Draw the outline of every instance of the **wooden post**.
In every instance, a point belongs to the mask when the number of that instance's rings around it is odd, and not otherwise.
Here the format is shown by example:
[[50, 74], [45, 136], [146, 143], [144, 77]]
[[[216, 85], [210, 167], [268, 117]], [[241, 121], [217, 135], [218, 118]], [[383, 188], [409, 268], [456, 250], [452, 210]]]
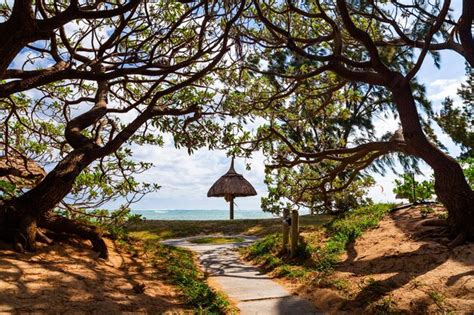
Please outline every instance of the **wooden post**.
[[230, 201], [230, 220], [233, 220], [234, 218], [234, 196], [231, 196]]
[[290, 252], [292, 257], [296, 256], [296, 251], [298, 243], [299, 231], [299, 215], [297, 210], [292, 210], [291, 217], [291, 237]]
[[282, 228], [283, 238], [283, 252], [285, 252], [286, 253], [288, 249], [289, 237], [289, 226], [287, 222], [285, 221], [289, 218], [290, 212], [289, 214], [289, 209], [284, 209], [283, 214]]

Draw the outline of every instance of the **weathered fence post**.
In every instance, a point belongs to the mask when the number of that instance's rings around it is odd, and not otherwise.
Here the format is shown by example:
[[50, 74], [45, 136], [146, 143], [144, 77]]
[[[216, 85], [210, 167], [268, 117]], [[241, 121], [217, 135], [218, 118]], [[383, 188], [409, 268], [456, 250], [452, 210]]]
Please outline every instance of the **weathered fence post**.
[[283, 210], [282, 233], [283, 231], [283, 252], [287, 253], [286, 252], [288, 251], [289, 235], [289, 225], [290, 227], [289, 220], [289, 215], [290, 217], [289, 208], [288, 210], [287, 208]]
[[299, 215], [297, 210], [292, 210], [291, 217], [291, 237], [290, 252], [292, 257], [296, 256], [296, 251], [298, 243], [299, 231]]

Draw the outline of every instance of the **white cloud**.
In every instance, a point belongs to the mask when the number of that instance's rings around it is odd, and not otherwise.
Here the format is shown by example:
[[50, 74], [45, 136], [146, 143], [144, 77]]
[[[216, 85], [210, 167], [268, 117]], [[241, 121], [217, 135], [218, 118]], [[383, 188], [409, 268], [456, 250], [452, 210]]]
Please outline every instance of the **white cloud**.
[[[134, 155], [137, 160], [155, 163], [154, 167], [137, 178], [141, 180], [150, 182], [155, 181], [163, 187], [157, 192], [149, 195], [133, 208], [140, 209], [227, 209], [228, 205], [223, 198], [207, 198], [207, 192], [214, 182], [228, 170], [231, 158], [227, 158], [224, 151], [210, 151], [206, 149], [201, 149], [189, 156], [185, 149], [175, 149], [170, 135], [165, 135], [165, 147], [148, 146], [133, 146]], [[260, 197], [266, 193], [266, 187], [263, 183], [264, 171], [263, 154], [256, 152], [252, 160], [236, 159], [235, 164], [236, 171], [240, 173], [256, 188], [258, 195], [254, 197], [238, 198], [235, 203], [242, 209], [260, 209]], [[251, 171], [246, 171], [245, 166], [247, 162], [251, 164]]]
[[458, 78], [442, 79], [438, 79], [428, 84], [427, 89], [427, 95], [429, 99], [433, 102], [433, 109], [438, 112], [441, 107], [441, 102], [447, 97], [453, 99], [455, 105], [460, 104], [461, 100], [457, 94], [457, 91], [461, 84], [466, 81], [466, 76], [462, 76]]

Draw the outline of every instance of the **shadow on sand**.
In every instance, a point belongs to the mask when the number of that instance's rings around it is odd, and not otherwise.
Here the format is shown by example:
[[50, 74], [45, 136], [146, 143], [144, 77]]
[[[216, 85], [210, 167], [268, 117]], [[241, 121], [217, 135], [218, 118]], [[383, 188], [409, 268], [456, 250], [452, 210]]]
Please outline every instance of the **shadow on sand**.
[[19, 254], [6, 250], [0, 250], [0, 312], [31, 313], [98, 313], [117, 314], [125, 312], [134, 312], [159, 313], [169, 310], [183, 310], [183, 306], [177, 297], [169, 299], [172, 294], [162, 280], [155, 278], [152, 271], [141, 261], [113, 250], [110, 261], [97, 261], [95, 252], [69, 244], [57, 244], [41, 248], [34, 254]]
[[[399, 247], [393, 246], [384, 252], [382, 248], [385, 240], [376, 241], [371, 244], [359, 244], [351, 243], [347, 249], [347, 259], [335, 269], [340, 272], [352, 273], [355, 277], [365, 277], [369, 279], [357, 294], [348, 298], [342, 305], [342, 310], [351, 311], [366, 309], [367, 305], [376, 302], [408, 284], [413, 280], [433, 271], [449, 261], [453, 261], [456, 265], [461, 266], [457, 271], [447, 267], [443, 268], [443, 274], [433, 275], [433, 281], [440, 281], [438, 287], [431, 292], [436, 292], [444, 286], [450, 287], [455, 285], [462, 279], [474, 276], [474, 244], [466, 244], [452, 249], [447, 246], [448, 241], [444, 228], [423, 225], [424, 218], [414, 219], [419, 211], [415, 209], [407, 209], [391, 213], [396, 228], [405, 239], [405, 245], [402, 239]], [[427, 294], [423, 296], [405, 296], [410, 301], [412, 311], [424, 313], [429, 305], [434, 303], [439, 304], [435, 297], [430, 298]], [[382, 276], [382, 278], [375, 280], [373, 275]], [[417, 282], [409, 284], [415, 289]], [[446, 271], [449, 275], [444, 282]], [[374, 231], [374, 237], [376, 237], [379, 232]], [[432, 290], [426, 286], [425, 290]], [[374, 254], [377, 250], [380, 255]], [[442, 306], [438, 305], [441, 311]], [[419, 286], [423, 285], [420, 281]]]

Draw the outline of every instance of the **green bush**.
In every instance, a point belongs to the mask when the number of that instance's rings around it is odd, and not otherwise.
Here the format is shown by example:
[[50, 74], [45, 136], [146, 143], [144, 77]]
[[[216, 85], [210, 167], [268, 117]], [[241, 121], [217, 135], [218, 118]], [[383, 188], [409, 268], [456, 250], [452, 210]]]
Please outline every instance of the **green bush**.
[[408, 199], [410, 203], [415, 203], [421, 201], [431, 200], [434, 194], [434, 180], [425, 180], [421, 182], [416, 181], [411, 173], [406, 173], [402, 175], [401, 174], [400, 178], [395, 180], [394, 182], [396, 186], [393, 191], [398, 199]]
[[474, 189], [474, 157], [470, 157], [468, 158], [467, 158], [460, 160], [460, 163], [462, 167], [467, 180], [472, 189]]
[[266, 255], [266, 254], [273, 253], [278, 250], [282, 243], [282, 237], [280, 233], [278, 233], [269, 235], [262, 239], [254, 243], [249, 247], [247, 252], [250, 258], [255, 258]]
[[349, 243], [354, 241], [358, 237], [367, 229], [376, 227], [384, 215], [392, 208], [392, 204], [375, 204], [373, 205], [365, 206], [346, 213], [335, 219], [327, 225], [328, 232], [330, 236], [323, 249], [322, 258], [318, 264], [318, 269], [322, 271], [333, 267], [339, 261], [339, 256], [346, 248]]

